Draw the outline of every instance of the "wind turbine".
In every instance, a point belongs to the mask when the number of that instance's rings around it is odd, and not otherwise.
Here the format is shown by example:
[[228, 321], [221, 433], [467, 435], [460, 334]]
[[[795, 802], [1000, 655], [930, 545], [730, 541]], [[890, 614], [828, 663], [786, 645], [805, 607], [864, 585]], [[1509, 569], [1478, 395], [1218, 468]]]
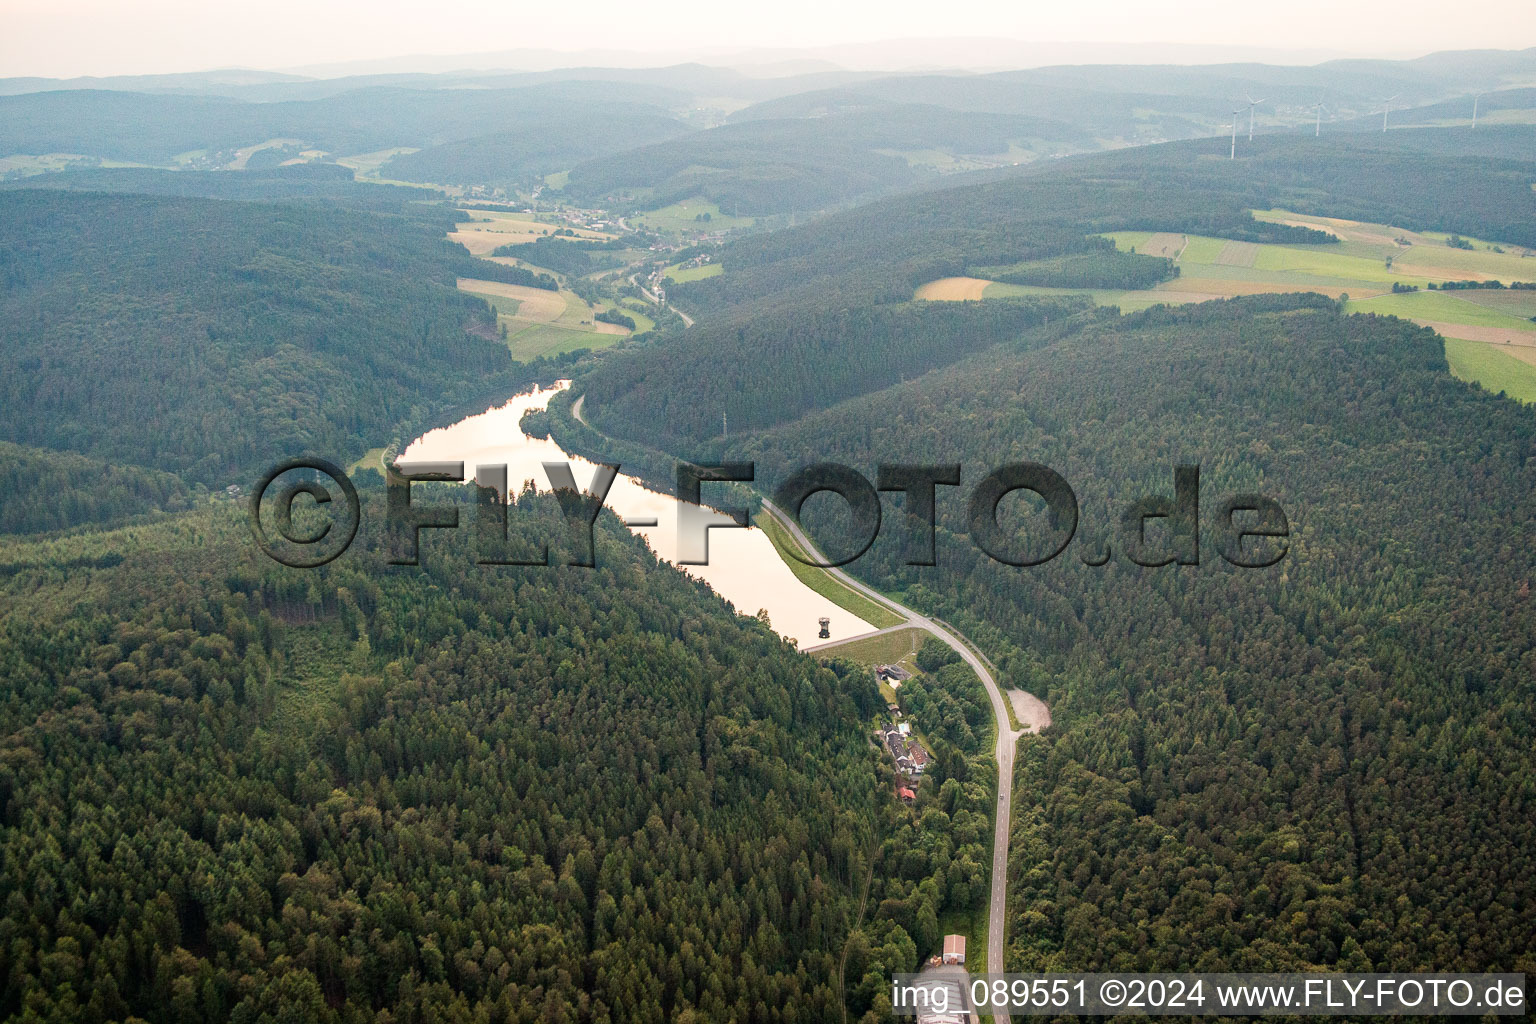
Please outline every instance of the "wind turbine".
[[1474, 94], [1474, 108], [1472, 118], [1471, 128], [1475, 129], [1477, 120], [1478, 110], [1478, 103], [1482, 94], [1483, 93], [1479, 92]]
[[1384, 100], [1383, 121], [1383, 133], [1387, 132], [1387, 119], [1390, 108], [1390, 103], [1402, 94], [1396, 94]]
[[1229, 159], [1235, 160], [1235, 147], [1238, 118], [1243, 108], [1238, 108], [1233, 111], [1231, 154]]
[[1315, 137], [1320, 137], [1320, 132], [1321, 114], [1324, 108], [1324, 104], [1320, 101], [1315, 105], [1316, 111]]
[[1264, 98], [1255, 99], [1245, 93], [1245, 97], [1248, 98], [1250, 119], [1248, 138], [1250, 142], [1253, 140], [1254, 126], [1254, 109], [1258, 103], [1266, 102]]

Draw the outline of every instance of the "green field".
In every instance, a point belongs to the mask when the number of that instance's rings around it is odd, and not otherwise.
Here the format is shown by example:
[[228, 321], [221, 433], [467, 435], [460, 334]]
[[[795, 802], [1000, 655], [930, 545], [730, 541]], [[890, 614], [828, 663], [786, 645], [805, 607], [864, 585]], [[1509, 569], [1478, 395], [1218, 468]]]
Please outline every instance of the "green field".
[[511, 318], [516, 317], [522, 304], [521, 300], [506, 296], [500, 296], [466, 290], [470, 294], [485, 301], [495, 310], [499, 317], [506, 317]]
[[[556, 293], [564, 302], [564, 308], [554, 318], [542, 317], [538, 319], [519, 315], [525, 302], [515, 297], [465, 290], [486, 301], [496, 310], [498, 322], [507, 331], [506, 342], [513, 358], [519, 361], [528, 361], [541, 356], [552, 356], [582, 348], [599, 349], [611, 346], [629, 336], [622, 333], [609, 333], [597, 330], [593, 321], [594, 310], [575, 293], [564, 290]], [[638, 332], [652, 328], [654, 324], [650, 319], [626, 307], [623, 312], [635, 319]], [[606, 308], [612, 304], [603, 303], [600, 308]]]
[[347, 469], [349, 475], [371, 469], [382, 473], [383, 460], [386, 453], [389, 449], [385, 447], [376, 447], [368, 451]]
[[74, 167], [91, 167], [114, 168], [145, 167], [151, 165], [72, 154], [61, 154], [55, 153], [38, 155], [16, 154], [0, 157], [0, 175], [26, 176], [61, 171]]
[[1484, 307], [1501, 311], [1515, 316], [1529, 323], [1536, 329], [1536, 316], [1536, 290], [1529, 289], [1487, 290], [1482, 289], [1454, 293], [1461, 299]]
[[[1445, 237], [1405, 232], [1389, 226], [1311, 218], [1281, 210], [1255, 212], [1255, 216], [1268, 221], [1303, 221], [1347, 236], [1339, 242], [1317, 245], [1248, 244], [1211, 236], [1187, 235], [1177, 263], [1180, 275], [1149, 290], [1130, 291], [1042, 288], [996, 283], [986, 286], [984, 298], [1079, 294], [1130, 313], [1161, 303], [1178, 303], [1262, 292], [1316, 291], [1335, 297], [1354, 296], [1350, 311], [1388, 313], [1413, 318], [1510, 329], [1533, 329], [1527, 318], [1536, 314], [1536, 291], [1428, 293], [1428, 283], [1486, 275], [1506, 282], [1536, 278], [1536, 260], [1521, 258], [1519, 246], [1505, 246], [1505, 253], [1493, 252], [1491, 244], [1476, 239], [1474, 252], [1452, 248], [1442, 243]], [[1146, 251], [1155, 234], [1149, 231], [1105, 232], [1121, 251]], [[1396, 282], [1427, 289], [1419, 293], [1393, 294], [1389, 288]], [[1411, 240], [1412, 245], [1400, 245], [1396, 238]]]
[[652, 308], [649, 304], [640, 299], [632, 297], [626, 297], [620, 306], [621, 311], [635, 320], [637, 325], [635, 333], [642, 334], [654, 329], [655, 325], [654, 318], [650, 315]]
[[1483, 343], [1446, 338], [1445, 347], [1448, 362], [1454, 375], [1463, 380], [1474, 382], [1490, 392], [1503, 392], [1510, 397], [1525, 403], [1536, 403], [1536, 367], [1504, 352], [1499, 347]]
[[679, 284], [706, 279], [723, 274], [723, 266], [718, 263], [710, 263], [694, 267], [680, 268], [676, 265], [667, 268], [665, 278]]
[[399, 185], [425, 189], [433, 189], [439, 187], [428, 183], [403, 181], [381, 177], [379, 173], [383, 165], [396, 156], [414, 153], [419, 150], [414, 147], [396, 147], [394, 148], [337, 158], [335, 162], [353, 170], [357, 180], [374, 183]]
[[1122, 291], [1056, 288], [1021, 285], [1002, 282], [995, 282], [987, 285], [983, 293], [985, 299], [1040, 296], [1087, 296], [1094, 304], [1104, 306], [1117, 306], [1125, 313], [1136, 312], [1154, 305], [1194, 301], [1201, 296], [1150, 290]]
[[[755, 222], [754, 218], [725, 215], [716, 204], [700, 197], [696, 197], [655, 210], [642, 213], [630, 219], [635, 223], [650, 230], [674, 233], [689, 233], [730, 230], [752, 226]], [[708, 214], [709, 220], [705, 221], [697, 218]]]
[[636, 326], [634, 331], [635, 335], [642, 334], [655, 328], [654, 320], [648, 315], [648, 307], [639, 300], [628, 298], [617, 304], [610, 301], [600, 301], [597, 305], [598, 312], [614, 309], [635, 321]]
[[925, 637], [930, 635], [926, 630], [913, 627], [861, 639], [852, 640], [825, 651], [817, 652], [819, 656], [840, 658], [871, 667], [878, 665], [907, 663], [903, 666], [915, 672], [915, 654]]
[[805, 552], [788, 534], [779, 523], [766, 513], [760, 513], [754, 520], [754, 525], [763, 530], [774, 544], [784, 562], [801, 582], [817, 593], [879, 629], [897, 625], [904, 621], [900, 616], [846, 586], [825, 570], [802, 562], [786, 552], [791, 551]]
[[513, 334], [509, 333], [507, 343], [513, 358], [519, 361], [526, 361], [542, 356], [552, 356], [582, 348], [599, 349], [608, 347], [623, 339], [626, 335], [601, 333], [564, 327], [554, 324], [532, 324]]
[[[1389, 294], [1362, 300], [1351, 300], [1346, 307], [1348, 312], [1387, 314], [1412, 319], [1536, 332], [1536, 324], [1527, 319], [1463, 297], [1467, 295], [1480, 295], [1485, 293], [1456, 291], [1422, 291], [1422, 292]], [[1518, 293], [1493, 293], [1522, 295]]]
[[[1491, 243], [1481, 239], [1466, 239], [1476, 247], [1471, 251], [1446, 246], [1447, 234], [1411, 232], [1385, 225], [1306, 216], [1283, 210], [1253, 211], [1257, 220], [1303, 223], [1340, 235], [1340, 242], [1316, 245], [1257, 244], [1241, 253], [1229, 248], [1230, 240], [1209, 236], [1187, 235], [1178, 262], [1179, 276], [1150, 290], [1134, 291], [1045, 288], [994, 282], [984, 286], [983, 299], [1053, 295], [1082, 295], [1099, 305], [1116, 306], [1128, 314], [1162, 303], [1178, 303], [1260, 292], [1317, 291], [1336, 297], [1352, 296], [1345, 308], [1350, 313], [1389, 315], [1440, 325], [1453, 374], [1526, 402], [1536, 402], [1536, 367], [1498, 349], [1508, 335], [1481, 333], [1490, 330], [1528, 332], [1536, 340], [1536, 291], [1523, 289], [1430, 291], [1427, 284], [1476, 276], [1493, 277], [1506, 283], [1536, 279], [1536, 260], [1522, 256], [1522, 247]], [[1155, 234], [1149, 231], [1105, 232], [1120, 250], [1145, 251]], [[1224, 252], [1232, 257], [1252, 253], [1252, 266], [1221, 264]], [[1392, 293], [1390, 289], [1395, 282], [1419, 286], [1420, 292]]]

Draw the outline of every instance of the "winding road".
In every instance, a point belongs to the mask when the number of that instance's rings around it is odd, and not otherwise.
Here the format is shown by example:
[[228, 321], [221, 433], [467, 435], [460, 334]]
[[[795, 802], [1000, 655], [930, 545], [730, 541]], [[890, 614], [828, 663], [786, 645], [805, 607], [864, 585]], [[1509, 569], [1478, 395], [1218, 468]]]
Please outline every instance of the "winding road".
[[[919, 628], [932, 634], [956, 652], [973, 669], [988, 694], [996, 728], [995, 757], [998, 773], [993, 857], [987, 933], [987, 962], [982, 969], [988, 973], [1004, 973], [1004, 966], [1008, 860], [1015, 748], [1018, 737], [1036, 731], [1035, 726], [1014, 730], [1008, 712], [1007, 698], [996, 681], [990, 664], [955, 632], [942, 623], [894, 601], [837, 568], [828, 567], [825, 571], [854, 591], [905, 618], [903, 623], [856, 637], [805, 649], [807, 653], [822, 651], [863, 638], [900, 629]], [[761, 505], [806, 552], [819, 551], [795, 521], [765, 497]], [[1050, 722], [1049, 712], [1039, 700], [1029, 696], [1030, 707], [1037, 712], [1032, 718], [1042, 728]], [[572, 403], [573, 418], [591, 428], [584, 415], [584, 394]], [[1005, 1013], [995, 1013], [994, 1024], [1009, 1024], [1011, 1018]]]
[[[640, 290], [646, 299], [659, 307], [665, 305], [659, 297], [637, 281], [637, 275], [632, 274], [629, 278], [630, 283]], [[667, 305], [684, 323], [685, 328], [691, 328], [695, 322], [693, 318], [674, 306]]]
[[[1013, 730], [1008, 713], [1006, 698], [985, 660], [954, 632], [938, 622], [888, 598], [837, 568], [826, 568], [829, 574], [854, 591], [904, 617], [906, 622], [862, 636], [866, 637], [896, 630], [916, 627], [929, 632], [954, 650], [971, 667], [986, 689], [992, 708], [996, 729], [995, 757], [998, 769], [996, 813], [988, 922], [987, 962], [983, 969], [989, 973], [1002, 973], [1004, 969], [1008, 852], [1010, 828], [1014, 755], [1017, 738], [1034, 729]], [[808, 553], [818, 550], [795, 522], [769, 500], [763, 499], [763, 507]], [[836, 643], [807, 648], [807, 653], [829, 649], [863, 637], [856, 637]], [[1008, 1024], [1008, 1014], [994, 1014], [995, 1024]], [[1050, 723], [1047, 711], [1044, 724]]]

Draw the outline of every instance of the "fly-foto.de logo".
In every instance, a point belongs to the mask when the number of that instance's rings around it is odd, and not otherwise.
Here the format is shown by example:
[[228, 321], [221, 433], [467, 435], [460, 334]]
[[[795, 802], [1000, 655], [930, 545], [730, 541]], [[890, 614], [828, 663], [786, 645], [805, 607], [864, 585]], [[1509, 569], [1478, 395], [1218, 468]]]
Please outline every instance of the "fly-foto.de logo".
[[[1277, 500], [1258, 493], [1227, 494], [1202, 518], [1199, 466], [1179, 464], [1173, 471], [1173, 496], [1146, 496], [1129, 503], [1119, 516], [1114, 540], [1078, 544], [1078, 559], [1087, 566], [1102, 566], [1118, 553], [1140, 567], [1200, 565], [1203, 532], [1220, 559], [1242, 568], [1268, 568], [1289, 552], [1290, 523]], [[798, 470], [777, 486], [768, 505], [799, 533], [801, 514], [811, 496], [830, 493], [845, 505], [847, 529], [835, 557], [785, 548], [790, 557], [823, 569], [847, 564], [861, 557], [880, 536], [884, 515], [881, 493], [902, 495], [901, 528], [908, 566], [935, 566], [939, 489], [961, 486], [960, 465], [881, 464], [874, 482], [849, 466], [824, 462]], [[299, 568], [318, 567], [340, 556], [355, 538], [362, 517], [358, 492], [340, 468], [324, 459], [293, 459], [272, 468], [256, 485], [248, 505], [252, 532], [260, 548], [280, 563]], [[1019, 462], [993, 469], [969, 489], [965, 523], [970, 541], [991, 560], [1018, 568], [1044, 565], [1068, 550], [1079, 530], [1079, 504], [1073, 488], [1061, 474], [1039, 463]], [[752, 484], [756, 478], [754, 463], [684, 464], [676, 466], [678, 564], [707, 566], [710, 530], [748, 527], [751, 510], [706, 503], [704, 484]], [[411, 485], [430, 482], [466, 483], [463, 462], [397, 463], [387, 471], [386, 530], [391, 540], [390, 564], [416, 565], [422, 529], [453, 530], [460, 526], [459, 506], [417, 504]], [[568, 462], [546, 462], [542, 466], [574, 540], [567, 566], [596, 566], [592, 528], [621, 466], [599, 463], [590, 483], [581, 489]], [[475, 528], [482, 544], [509, 541], [507, 466], [477, 466]], [[518, 556], [478, 558], [482, 565], [550, 565], [546, 546]], [[1000, 515], [1000, 507], [1010, 495], [1032, 496], [1044, 509], [1024, 517]], [[626, 521], [633, 528], [657, 525], [652, 519]]]

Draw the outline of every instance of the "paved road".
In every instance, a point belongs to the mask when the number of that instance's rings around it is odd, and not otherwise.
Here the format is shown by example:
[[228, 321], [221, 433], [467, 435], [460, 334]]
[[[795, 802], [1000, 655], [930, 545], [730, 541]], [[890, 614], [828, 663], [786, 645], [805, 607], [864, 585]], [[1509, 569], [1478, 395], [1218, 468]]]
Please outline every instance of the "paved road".
[[[637, 275], [631, 275], [629, 279], [630, 283], [639, 289], [646, 299], [655, 305], [661, 306], [662, 302], [658, 296], [644, 286], [638, 283]], [[669, 309], [682, 319], [686, 328], [691, 328], [695, 322], [693, 318], [676, 307], [668, 305]]]
[[[953, 632], [934, 620], [891, 600], [837, 568], [828, 568], [828, 572], [851, 589], [905, 617], [905, 623], [866, 636], [912, 627], [922, 628], [937, 637], [960, 655], [983, 683], [992, 706], [997, 736], [995, 754], [998, 770], [996, 820], [989, 906], [987, 972], [1003, 973], [1008, 851], [1015, 741], [1021, 733], [1012, 729], [1003, 694], [987, 663]], [[796, 523], [770, 501], [764, 499], [763, 506], [807, 552], [817, 550]], [[1007, 1014], [996, 1014], [996, 1024], [1009, 1024]]]
[[[906, 619], [904, 623], [862, 635], [869, 636], [915, 627], [928, 631], [957, 652], [973, 670], [984, 685], [991, 703], [996, 729], [995, 757], [998, 768], [996, 819], [988, 923], [988, 961], [982, 968], [987, 973], [1003, 973], [1008, 857], [1014, 756], [1017, 737], [1024, 733], [1012, 729], [1003, 694], [985, 660], [946, 626], [890, 599], [836, 568], [828, 568], [828, 572], [845, 585]], [[763, 506], [807, 552], [817, 550], [798, 525], [766, 497]], [[583, 414], [584, 398], [583, 394], [571, 405], [574, 418], [590, 427]], [[1011, 1024], [1008, 1014], [999, 1013], [994, 1016], [995, 1024]], [[807, 649], [813, 651], [837, 645], [829, 644]]]

